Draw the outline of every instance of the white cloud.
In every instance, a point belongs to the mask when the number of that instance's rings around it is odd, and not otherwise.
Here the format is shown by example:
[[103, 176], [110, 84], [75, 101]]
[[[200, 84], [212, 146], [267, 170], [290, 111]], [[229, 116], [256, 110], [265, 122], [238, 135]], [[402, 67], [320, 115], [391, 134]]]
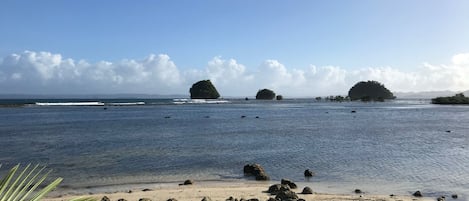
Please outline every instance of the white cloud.
[[291, 68], [274, 59], [266, 60], [256, 67], [248, 68], [234, 59], [224, 59], [220, 57], [215, 57], [207, 63], [207, 67], [180, 70], [167, 54], [151, 55], [139, 60], [128, 59], [114, 62], [104, 61], [89, 63], [83, 60], [77, 61], [48, 52], [38, 52], [26, 51], [19, 54], [12, 54], [0, 59], [0, 93], [37, 94], [55, 94], [59, 93], [68, 94], [130, 93], [165, 94], [187, 94], [192, 83], [204, 79], [211, 79], [221, 94], [225, 96], [254, 96], [258, 89], [269, 88], [285, 96], [309, 96], [347, 94], [349, 88], [358, 81], [367, 80], [377, 80], [393, 91], [406, 92], [410, 91], [461, 90], [469, 90], [469, 53], [453, 55], [449, 64], [439, 65], [424, 63], [419, 67], [407, 72], [389, 66], [385, 67], [370, 67], [350, 70], [340, 66], [323, 66], [319, 67], [312, 65], [305, 68]]

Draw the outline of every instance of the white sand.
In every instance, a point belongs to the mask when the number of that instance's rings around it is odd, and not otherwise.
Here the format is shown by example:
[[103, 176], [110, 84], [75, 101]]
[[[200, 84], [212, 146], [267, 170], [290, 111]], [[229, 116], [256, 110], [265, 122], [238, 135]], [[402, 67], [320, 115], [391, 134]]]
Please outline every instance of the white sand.
[[[200, 201], [203, 197], [208, 196], [214, 201], [224, 201], [231, 196], [238, 199], [247, 199], [256, 198], [261, 201], [265, 201], [270, 197], [275, 197], [265, 192], [271, 184], [267, 183], [234, 182], [203, 182], [193, 184], [195, 185], [180, 186], [176, 184], [168, 185], [161, 185], [157, 186], [153, 185], [149, 186], [150, 191], [141, 191], [145, 188], [133, 189], [131, 193], [123, 192], [87, 195], [82, 195], [84, 196], [96, 198], [100, 201], [103, 196], [109, 197], [113, 201], [123, 198], [129, 201], [137, 201], [141, 198], [148, 198], [154, 201], [165, 201], [172, 197], [180, 201]], [[331, 201], [347, 201], [351, 200], [362, 201], [412, 201], [437, 200], [434, 198], [418, 198], [408, 195], [397, 195], [392, 197], [388, 195], [376, 195], [362, 194], [360, 198], [360, 194], [350, 194], [346, 195], [342, 194], [325, 194], [320, 192], [316, 192], [311, 195], [306, 195], [300, 194], [302, 190], [303, 186], [299, 186], [301, 187], [293, 190], [299, 197], [308, 201], [326, 200]], [[66, 195], [66, 196], [55, 198], [46, 198], [45, 200], [55, 201], [66, 200], [78, 197], [77, 195]]]

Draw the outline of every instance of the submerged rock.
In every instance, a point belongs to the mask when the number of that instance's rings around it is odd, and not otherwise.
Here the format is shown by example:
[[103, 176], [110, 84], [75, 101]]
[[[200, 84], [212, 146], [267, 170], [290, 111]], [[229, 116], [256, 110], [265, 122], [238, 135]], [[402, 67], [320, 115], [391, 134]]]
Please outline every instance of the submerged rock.
[[314, 174], [311, 170], [307, 169], [304, 171], [304, 176], [306, 177], [310, 177], [314, 176]]

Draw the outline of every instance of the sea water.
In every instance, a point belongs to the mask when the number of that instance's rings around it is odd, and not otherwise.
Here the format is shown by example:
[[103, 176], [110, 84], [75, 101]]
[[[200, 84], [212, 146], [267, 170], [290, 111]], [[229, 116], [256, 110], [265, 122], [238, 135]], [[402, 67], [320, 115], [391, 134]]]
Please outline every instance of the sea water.
[[[418, 190], [434, 196], [454, 193], [468, 197], [469, 191], [469, 107], [433, 105], [424, 100], [379, 102], [375, 103], [349, 102], [316, 102], [307, 99], [275, 101], [256, 101], [232, 100], [229, 104], [175, 105], [169, 100], [146, 100], [146, 106], [98, 106], [92, 107], [70, 106], [43, 107], [27, 105], [20, 107], [0, 107], [0, 162], [3, 166], [0, 173], [5, 174], [8, 168], [16, 164], [43, 164], [54, 170], [51, 177], [64, 177], [61, 189], [89, 189], [97, 186], [176, 182], [192, 179], [197, 181], [224, 180], [250, 180], [242, 172], [244, 164], [257, 163], [262, 165], [273, 181], [288, 178], [327, 192], [349, 193], [358, 187], [368, 193], [391, 194], [408, 194]], [[305, 169], [313, 170], [317, 175], [308, 180], [302, 175]]]

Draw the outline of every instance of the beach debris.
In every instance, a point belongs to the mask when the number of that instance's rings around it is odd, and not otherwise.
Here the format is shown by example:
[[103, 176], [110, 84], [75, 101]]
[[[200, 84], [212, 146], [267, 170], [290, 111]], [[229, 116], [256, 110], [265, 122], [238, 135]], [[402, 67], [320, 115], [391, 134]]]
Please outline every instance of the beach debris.
[[422, 197], [422, 193], [419, 191], [415, 191], [417, 192], [413, 193], [413, 196], [418, 197]]
[[174, 198], [170, 198], [166, 201], [176, 201], [178, 200]]
[[103, 196], [101, 200], [102, 201], [110, 201], [110, 200], [107, 196]]
[[309, 187], [304, 187], [304, 189], [303, 189], [301, 194], [313, 194], [313, 190]]
[[257, 180], [268, 180], [270, 179], [268, 175], [266, 174], [264, 169], [261, 165], [257, 164], [248, 164], [244, 166], [244, 174], [248, 175], [252, 175], [256, 177], [254, 178]]
[[458, 195], [456, 194], [452, 194], [452, 196], [451, 196], [453, 199], [457, 199], [458, 197]]
[[441, 196], [437, 198], [437, 201], [445, 201], [445, 196]]
[[200, 201], [212, 201], [210, 197], [202, 197], [204, 198]]
[[297, 200], [298, 198], [297, 194], [294, 192], [290, 190], [286, 190], [288, 191], [283, 191], [278, 193], [275, 198], [275, 199], [283, 201], [290, 200]]
[[287, 185], [292, 189], [296, 189], [297, 187], [297, 185], [295, 183], [288, 179], [281, 179], [281, 184], [286, 185]]
[[153, 201], [151, 199], [147, 198], [140, 198], [139, 201]]
[[306, 177], [310, 177], [314, 176], [314, 172], [308, 169], [307, 168], [304, 172], [304, 176]]
[[290, 190], [290, 188], [288, 185], [276, 184], [275, 184], [270, 186], [267, 192], [271, 194], [272, 195], [276, 195], [280, 192], [286, 191]]
[[142, 190], [144, 192], [149, 191], [153, 191], [150, 189], [146, 188]]
[[362, 193], [363, 192], [359, 189], [355, 189], [354, 192], [358, 194]]

